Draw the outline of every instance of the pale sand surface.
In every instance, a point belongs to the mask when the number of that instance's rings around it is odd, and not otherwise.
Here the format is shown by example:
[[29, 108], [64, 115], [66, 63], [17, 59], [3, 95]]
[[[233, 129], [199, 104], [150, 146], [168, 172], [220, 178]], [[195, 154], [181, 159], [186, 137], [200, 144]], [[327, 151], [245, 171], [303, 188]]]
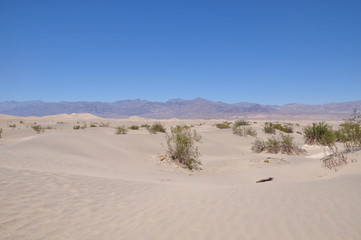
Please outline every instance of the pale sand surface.
[[[218, 120], [153, 120], [134, 117], [122, 120], [104, 119], [87, 114], [63, 115], [42, 117], [17, 117], [0, 115], [0, 127], [3, 131], [0, 141], [0, 239], [137, 239], [283, 239], [352, 240], [361, 239], [361, 151], [348, 154], [348, 159], [357, 160], [335, 171], [323, 167], [321, 159], [324, 155], [324, 149], [316, 146], [303, 146], [307, 151], [306, 155], [290, 156], [281, 154], [253, 153], [250, 148], [255, 137], [240, 137], [232, 134], [230, 129], [220, 130], [213, 126]], [[199, 145], [203, 170], [191, 172], [165, 161], [161, 162], [157, 154], [164, 154], [165, 134], [149, 134], [146, 129], [131, 130], [125, 135], [115, 135], [114, 127], [147, 124], [160, 122], [168, 127], [180, 124], [194, 124], [197, 131], [203, 138]], [[30, 126], [34, 123], [53, 127], [38, 135]], [[258, 137], [265, 138], [270, 136], [262, 133], [263, 121], [257, 121], [251, 126], [258, 130]], [[89, 127], [89, 123], [109, 123], [108, 127]], [[294, 126], [294, 133], [311, 122], [299, 121], [300, 126]], [[254, 183], [259, 179], [273, 177], [275, 181], [264, 183]], [[87, 123], [89, 128], [73, 131], [73, 125], [82, 125]], [[301, 147], [304, 141], [300, 134], [292, 133]], [[340, 122], [329, 122], [337, 127]], [[8, 124], [17, 124], [14, 129]], [[270, 163], [263, 162], [267, 157]]]

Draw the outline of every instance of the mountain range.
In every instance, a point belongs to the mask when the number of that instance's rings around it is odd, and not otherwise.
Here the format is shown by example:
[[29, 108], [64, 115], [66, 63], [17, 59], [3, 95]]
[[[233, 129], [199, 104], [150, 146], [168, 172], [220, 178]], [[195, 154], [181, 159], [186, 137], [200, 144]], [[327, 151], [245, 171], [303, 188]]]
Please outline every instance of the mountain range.
[[8, 101], [0, 102], [0, 114], [5, 114], [17, 116], [42, 116], [59, 114], [82, 113], [90, 113], [101, 117], [114, 118], [125, 118], [133, 116], [137, 116], [146, 118], [165, 119], [173, 118], [188, 119], [302, 119], [339, 120], [350, 115], [354, 109], [361, 110], [361, 101], [321, 104], [288, 104], [280, 106], [278, 105], [263, 105], [255, 103], [240, 102], [231, 104], [222, 102], [215, 102], [200, 98], [190, 100], [178, 99], [172, 99], [165, 102], [159, 102], [136, 99], [137, 100], [124, 100], [113, 102], [54, 102], [32, 101], [16, 102], [18, 101]]

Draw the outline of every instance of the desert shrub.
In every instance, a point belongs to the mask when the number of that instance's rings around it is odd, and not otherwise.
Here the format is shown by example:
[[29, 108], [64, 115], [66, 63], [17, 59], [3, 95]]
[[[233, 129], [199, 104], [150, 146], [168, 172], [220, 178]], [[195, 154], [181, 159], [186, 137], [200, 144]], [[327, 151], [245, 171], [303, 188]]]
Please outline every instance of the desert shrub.
[[338, 141], [344, 143], [346, 149], [349, 150], [353, 148], [360, 147], [361, 147], [361, 114], [354, 110], [354, 111], [350, 118], [344, 120], [346, 121], [340, 125], [340, 129], [334, 132]]
[[80, 125], [76, 125], [74, 126], [73, 127], [74, 130], [79, 130], [80, 129]]
[[252, 147], [253, 148], [251, 148], [253, 152], [259, 153], [265, 151], [266, 149], [266, 144], [264, 140], [260, 139], [257, 139], [253, 142]]
[[43, 131], [44, 131], [41, 126], [42, 125], [35, 125], [31, 126], [34, 131], [39, 134]]
[[21, 124], [25, 123], [21, 120], [20, 119], [20, 124]]
[[0, 138], [3, 136], [1, 135], [3, 131], [1, 127], [0, 130]]
[[16, 124], [8, 124], [8, 126], [12, 128], [16, 128]]
[[250, 135], [251, 136], [255, 136], [253, 137], [257, 136], [257, 134], [256, 130], [251, 127], [243, 126], [245, 125], [241, 125], [239, 126], [233, 126], [232, 129], [234, 134], [237, 135], [242, 136], [246, 136]]
[[149, 129], [150, 127], [150, 125], [148, 124], [142, 124], [141, 127], [144, 128]]
[[264, 132], [267, 133], [272, 134], [276, 133], [276, 129], [285, 133], [293, 133], [293, 128], [291, 124], [284, 124], [276, 123], [266, 122], [264, 128]]
[[275, 128], [274, 128], [272, 123], [268, 122], [265, 122], [265, 125], [263, 129], [265, 133], [271, 134], [275, 134], [276, 132]]
[[335, 144], [331, 146], [329, 146], [330, 154], [326, 154], [325, 152], [325, 157], [322, 159], [324, 167], [328, 168], [332, 170], [332, 169], [336, 171], [340, 168], [348, 164], [348, 162], [347, 158], [344, 154], [343, 152], [339, 152]]
[[90, 124], [90, 127], [97, 127], [97, 125], [95, 124]]
[[231, 123], [229, 122], [222, 122], [224, 123], [219, 123], [215, 124], [216, 127], [220, 129], [224, 129], [231, 128]]
[[268, 138], [266, 142], [266, 149], [268, 153], [272, 153], [276, 154], [280, 151], [281, 145], [281, 141], [279, 139], [275, 137], [270, 137], [272, 138]]
[[103, 122], [99, 124], [99, 127], [109, 127], [109, 123], [103, 123]]
[[165, 133], [166, 131], [165, 127], [160, 123], [156, 123], [154, 124], [148, 128], [148, 131], [152, 134], [156, 134], [158, 132]]
[[238, 120], [233, 123], [233, 127], [243, 126], [247, 126], [251, 124], [247, 121], [243, 120]]
[[135, 125], [133, 125], [129, 127], [129, 129], [134, 130], [139, 130], [139, 126]]
[[281, 144], [280, 145], [280, 149], [281, 153], [287, 154], [289, 155], [296, 154], [296, 155], [306, 151], [299, 147], [294, 143], [294, 139], [291, 135], [285, 134], [281, 134], [280, 136], [280, 140]]
[[119, 134], [117, 135], [122, 134], [126, 134], [127, 133], [127, 129], [123, 126], [120, 126], [116, 128], [115, 134]]
[[276, 154], [280, 152], [284, 154], [286, 154], [291, 155], [296, 154], [296, 155], [304, 152], [304, 150], [296, 145], [294, 142], [294, 138], [289, 135], [281, 134], [279, 135], [281, 136], [268, 138], [267, 141], [262, 140], [258, 139], [253, 143], [252, 147], [252, 151], [259, 153], [265, 151]]
[[183, 125], [179, 125], [175, 127], [171, 127], [171, 134], [166, 134], [167, 148], [167, 153], [170, 159], [181, 165], [181, 166], [190, 169], [188, 170], [199, 169], [200, 163], [199, 159], [200, 155], [198, 148], [195, 143], [201, 141], [201, 136], [194, 130], [192, 131], [190, 127]]
[[335, 134], [331, 126], [323, 122], [318, 122], [320, 123], [312, 123], [312, 126], [308, 125], [308, 126], [304, 128], [304, 133], [305, 143], [310, 144], [317, 144], [322, 145], [329, 146], [334, 144], [336, 140]]
[[288, 124], [284, 124], [282, 125], [278, 123], [274, 123], [276, 124], [273, 124], [273, 127], [276, 129], [281, 131], [285, 133], [293, 133], [293, 129], [292, 125]]

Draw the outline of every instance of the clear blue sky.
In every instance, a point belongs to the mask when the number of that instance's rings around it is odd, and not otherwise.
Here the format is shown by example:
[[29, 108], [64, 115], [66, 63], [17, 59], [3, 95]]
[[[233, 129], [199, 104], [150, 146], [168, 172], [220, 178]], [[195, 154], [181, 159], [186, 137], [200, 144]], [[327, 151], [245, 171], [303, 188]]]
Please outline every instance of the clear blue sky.
[[10, 100], [79, 101], [114, 101], [126, 99], [140, 99], [163, 101], [173, 98], [191, 99], [201, 97], [214, 101], [235, 102], [254, 102], [264, 104], [308, 103], [322, 103], [361, 100], [361, 0], [309, 0], [295, 0], [203, 1], [191, 0], [143, 1], [131, 0], [108, 1], [104, 0], [38, 1], [1, 0], [0, 5], [0, 74], [1, 88], [0, 101]]

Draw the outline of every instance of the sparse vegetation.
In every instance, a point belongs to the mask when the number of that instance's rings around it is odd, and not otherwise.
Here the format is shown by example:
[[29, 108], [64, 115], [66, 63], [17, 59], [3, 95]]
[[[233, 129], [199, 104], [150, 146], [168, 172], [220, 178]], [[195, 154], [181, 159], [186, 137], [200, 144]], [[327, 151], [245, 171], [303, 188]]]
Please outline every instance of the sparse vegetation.
[[264, 140], [260, 139], [256, 139], [253, 143], [252, 148], [251, 148], [253, 152], [258, 153], [262, 152], [266, 150], [266, 142]]
[[2, 138], [2, 132], [3, 132], [2, 128], [0, 128], [0, 138]]
[[148, 128], [148, 131], [152, 134], [156, 134], [157, 132], [166, 133], [166, 130], [164, 126], [160, 123], [156, 123], [154, 124]]
[[265, 122], [265, 124], [264, 129], [263, 129], [265, 133], [271, 134], [275, 134], [276, 132], [275, 128], [273, 127], [272, 123], [268, 122]]
[[248, 127], [244, 125], [241, 125], [237, 126], [233, 126], [232, 129], [234, 134], [237, 135], [241, 136], [245, 136], [245, 137], [249, 135], [254, 137], [258, 135], [257, 134], [256, 130], [251, 127]]
[[99, 124], [99, 127], [109, 127], [109, 123], [103, 123], [103, 122]]
[[280, 152], [284, 154], [292, 155], [296, 154], [297, 155], [304, 152], [305, 151], [294, 143], [294, 139], [291, 135], [283, 134], [282, 133], [277, 137], [272, 136], [274, 137], [269, 138], [265, 141], [260, 139], [258, 139], [253, 143], [252, 147], [252, 151], [259, 153], [265, 151], [269, 153], [271, 153], [276, 154]]
[[150, 127], [150, 125], [148, 124], [144, 124], [140, 126], [143, 128], [149, 129]]
[[115, 134], [119, 135], [120, 134], [126, 134], [127, 133], [127, 129], [123, 126], [120, 126], [116, 128], [116, 130]]
[[291, 124], [284, 124], [276, 123], [266, 122], [264, 128], [264, 132], [267, 133], [273, 134], [276, 133], [276, 129], [285, 133], [293, 133], [293, 128]]
[[166, 134], [167, 148], [167, 153], [170, 159], [174, 161], [183, 167], [190, 169], [188, 170], [199, 169], [199, 164], [201, 164], [199, 160], [200, 154], [197, 146], [195, 146], [195, 142], [199, 142], [201, 140], [201, 136], [194, 130], [192, 131], [190, 127], [183, 125], [179, 126], [179, 125], [175, 127], [171, 127], [171, 134]]
[[129, 127], [129, 129], [134, 130], [139, 130], [139, 126], [135, 125], [133, 125]]
[[219, 123], [215, 124], [216, 127], [220, 129], [226, 129], [231, 128], [231, 123], [229, 122], [222, 122], [224, 123]]
[[347, 157], [342, 153], [344, 152], [339, 152], [335, 144], [331, 146], [329, 146], [330, 154], [326, 154], [325, 152], [325, 157], [322, 159], [324, 167], [328, 168], [332, 170], [332, 169], [336, 171], [343, 166], [347, 165], [348, 163]]
[[308, 126], [304, 128], [304, 133], [305, 143], [310, 144], [317, 144], [319, 145], [330, 146], [334, 144], [336, 140], [335, 134], [331, 126], [323, 122], [318, 122], [320, 123], [312, 123], [312, 126]]
[[8, 127], [15, 128], [16, 128], [16, 124], [8, 124]]
[[73, 129], [76, 130], [83, 129], [87, 128], [87, 125], [85, 124], [81, 126], [79, 125], [77, 125], [73, 126]]
[[39, 134], [43, 131], [44, 131], [41, 126], [42, 125], [33, 125], [32, 128], [35, 132]]
[[238, 120], [233, 123], [233, 127], [243, 126], [247, 126], [251, 124], [247, 121], [243, 120]]
[[361, 114], [354, 110], [354, 111], [350, 118], [346, 119], [344, 123], [340, 125], [340, 129], [336, 131], [335, 130], [335, 135], [338, 141], [342, 142], [347, 150], [350, 150], [357, 147], [361, 147]]
[[92, 127], [90, 128], [97, 127], [97, 125], [92, 123], [91, 125], [90, 123], [90, 127]]

